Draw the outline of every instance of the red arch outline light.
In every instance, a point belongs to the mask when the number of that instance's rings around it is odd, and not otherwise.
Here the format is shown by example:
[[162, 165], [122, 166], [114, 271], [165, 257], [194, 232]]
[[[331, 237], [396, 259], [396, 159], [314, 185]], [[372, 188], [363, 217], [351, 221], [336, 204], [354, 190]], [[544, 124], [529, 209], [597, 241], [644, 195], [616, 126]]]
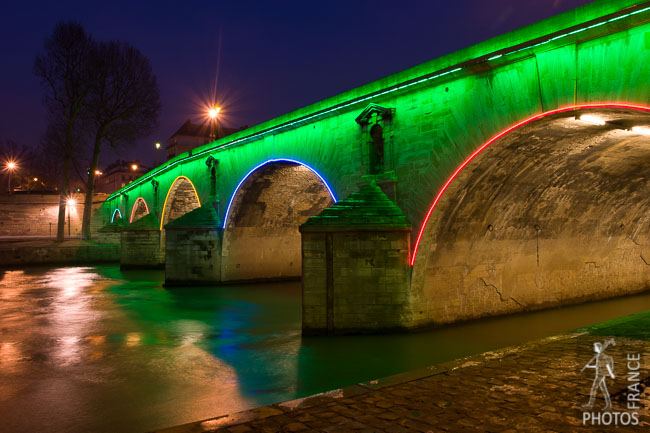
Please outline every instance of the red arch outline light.
[[427, 224], [434, 209], [444, 193], [451, 183], [466, 166], [479, 154], [486, 148], [499, 139], [510, 132], [533, 121], [553, 114], [570, 111], [594, 108], [604, 108], [631, 109], [650, 112], [650, 106], [638, 105], [622, 103], [597, 103], [593, 104], [581, 104], [564, 107], [537, 114], [523, 120], [507, 128], [491, 138], [477, 149], [468, 157], [462, 163], [446, 181], [438, 193], [428, 211], [424, 219], [415, 242], [410, 264], [412, 266], [414, 265], [420, 242]]
[[133, 221], [134, 213], [136, 209], [137, 204], [141, 201], [144, 205], [147, 212], [146, 214], [149, 214], [149, 210], [145, 200], [141, 197], [138, 197], [134, 203], [134, 204], [132, 208], [131, 215], [129, 221], [131, 224]]

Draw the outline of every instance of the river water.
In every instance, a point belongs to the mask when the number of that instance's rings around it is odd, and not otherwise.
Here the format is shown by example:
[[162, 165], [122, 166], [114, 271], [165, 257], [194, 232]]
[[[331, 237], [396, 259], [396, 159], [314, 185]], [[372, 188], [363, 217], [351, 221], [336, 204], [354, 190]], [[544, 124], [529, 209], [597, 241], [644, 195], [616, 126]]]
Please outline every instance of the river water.
[[0, 432], [141, 432], [202, 419], [303, 396], [550, 335], [627, 314], [650, 309], [650, 294], [646, 294], [534, 313], [482, 320], [413, 334], [319, 338], [301, 338], [300, 282], [169, 289], [162, 288], [163, 271], [121, 271], [115, 266], [88, 267], [34, 268], [23, 271], [0, 271]]

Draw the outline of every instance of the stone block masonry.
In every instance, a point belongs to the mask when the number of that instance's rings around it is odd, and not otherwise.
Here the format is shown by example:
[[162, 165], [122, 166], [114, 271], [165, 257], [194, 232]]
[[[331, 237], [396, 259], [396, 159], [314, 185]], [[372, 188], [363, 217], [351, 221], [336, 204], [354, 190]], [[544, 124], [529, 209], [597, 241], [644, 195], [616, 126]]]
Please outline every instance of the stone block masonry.
[[52, 240], [38, 240], [15, 242], [0, 243], [0, 265], [7, 268], [37, 265], [73, 265], [117, 262], [120, 257], [120, 245], [114, 244], [101, 245], [91, 241], [82, 241], [77, 239], [60, 242]]
[[382, 191], [376, 184], [372, 183], [309, 220], [301, 227], [303, 252], [303, 334], [308, 335], [387, 331], [411, 327], [411, 309], [409, 301], [410, 268], [408, 264], [411, 226], [398, 208]]
[[165, 226], [166, 255], [165, 260], [165, 285], [202, 284], [214, 284], [221, 281], [221, 248], [222, 230], [219, 226], [219, 220], [215, 202], [209, 202], [171, 222]]
[[125, 227], [121, 232], [120, 266], [122, 269], [145, 268], [162, 268], [164, 261], [163, 254], [160, 244], [161, 233], [159, 229], [157, 218], [152, 212], [137, 221]]
[[[37, 237], [56, 237], [59, 199], [59, 194], [24, 194], [16, 193], [11, 195], [4, 194], [0, 195], [0, 237], [32, 236]], [[73, 194], [76, 204], [69, 209], [70, 233], [73, 237], [80, 236], [84, 199], [84, 194]], [[93, 198], [93, 218], [91, 222], [91, 237], [96, 238], [98, 229], [109, 222], [110, 218], [103, 215], [100, 209], [106, 198], [106, 194], [96, 194]], [[68, 237], [68, 211], [66, 211], [65, 228], [65, 236]]]

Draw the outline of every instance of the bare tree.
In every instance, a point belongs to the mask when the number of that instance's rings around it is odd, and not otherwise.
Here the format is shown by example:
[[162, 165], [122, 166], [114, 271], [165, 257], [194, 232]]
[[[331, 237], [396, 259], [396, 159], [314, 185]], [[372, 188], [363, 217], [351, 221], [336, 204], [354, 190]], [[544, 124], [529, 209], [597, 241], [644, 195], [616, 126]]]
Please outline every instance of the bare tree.
[[93, 84], [90, 68], [88, 66], [88, 58], [94, 43], [92, 39], [85, 31], [81, 25], [75, 22], [61, 22], [56, 25], [52, 34], [45, 42], [43, 54], [37, 56], [34, 63], [34, 74], [41, 79], [41, 83], [45, 93], [44, 101], [51, 118], [58, 119], [63, 125], [64, 130], [62, 147], [63, 153], [62, 176], [59, 205], [57, 231], [57, 240], [63, 241], [64, 235], [65, 213], [66, 202], [70, 191], [70, 171], [73, 149], [75, 130], [78, 126], [80, 115]]
[[94, 137], [94, 142], [88, 177], [82, 224], [82, 239], [90, 239], [90, 224], [92, 209], [92, 199], [95, 187], [95, 176], [102, 144], [107, 143], [114, 148], [121, 144], [133, 143], [136, 139], [148, 135], [156, 125], [160, 106], [159, 89], [149, 61], [140, 51], [127, 43], [113, 41], [105, 43], [99, 43], [89, 60], [93, 71], [94, 84], [88, 98], [85, 113], [90, 123]]

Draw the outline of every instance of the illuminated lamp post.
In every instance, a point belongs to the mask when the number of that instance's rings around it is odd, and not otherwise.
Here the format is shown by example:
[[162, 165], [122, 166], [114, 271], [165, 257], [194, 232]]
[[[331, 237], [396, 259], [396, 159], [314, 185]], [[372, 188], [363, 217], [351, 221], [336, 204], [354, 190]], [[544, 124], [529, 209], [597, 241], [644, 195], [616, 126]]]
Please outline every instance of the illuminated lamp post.
[[156, 166], [160, 165], [159, 164], [159, 151], [161, 147], [161, 143], [160, 142], [156, 142], [155, 144], [156, 152]]
[[13, 161], [9, 161], [6, 166], [6, 169], [8, 177], [8, 193], [10, 194], [12, 193], [11, 186], [11, 179], [13, 172], [16, 168], [17, 166], [15, 162]]
[[208, 112], [208, 116], [210, 119], [210, 138], [214, 140], [216, 140], [217, 126], [217, 119], [219, 114], [221, 110], [221, 108], [217, 106], [214, 107], [209, 109]]
[[67, 204], [68, 222], [68, 236], [71, 237], [71, 207], [74, 207], [77, 201], [73, 198], [69, 198], [66, 203]]

